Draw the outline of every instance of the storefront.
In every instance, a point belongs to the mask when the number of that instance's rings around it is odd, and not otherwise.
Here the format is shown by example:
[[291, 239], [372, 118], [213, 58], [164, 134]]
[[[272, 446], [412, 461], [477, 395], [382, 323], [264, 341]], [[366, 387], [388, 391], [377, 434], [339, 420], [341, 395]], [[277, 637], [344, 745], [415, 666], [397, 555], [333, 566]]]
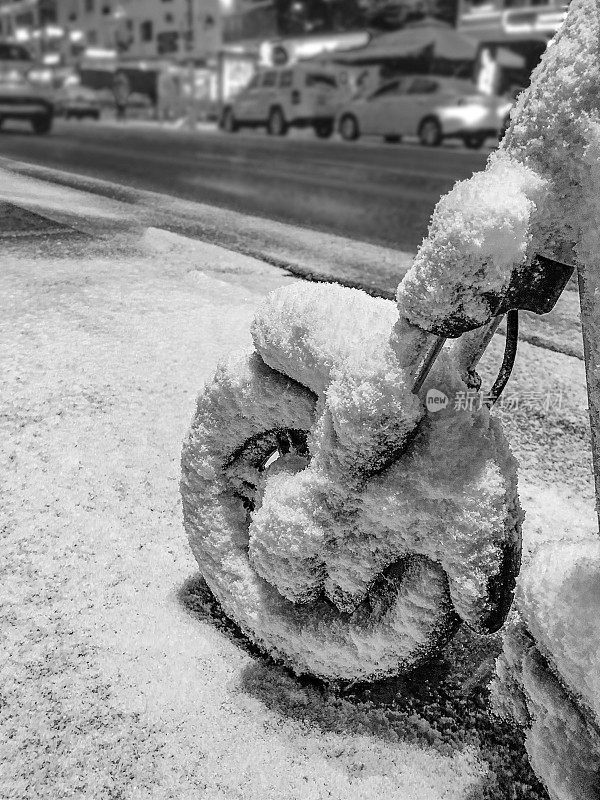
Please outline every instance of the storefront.
[[457, 21], [457, 30], [467, 35], [479, 43], [478, 67], [476, 79], [484, 85], [492, 84], [496, 91], [505, 92], [515, 91], [528, 84], [530, 75], [537, 64], [550, 39], [558, 29], [565, 17], [567, 5], [564, 1], [539, 5], [533, 0], [520, 0], [518, 7], [514, 0], [461, 0]]

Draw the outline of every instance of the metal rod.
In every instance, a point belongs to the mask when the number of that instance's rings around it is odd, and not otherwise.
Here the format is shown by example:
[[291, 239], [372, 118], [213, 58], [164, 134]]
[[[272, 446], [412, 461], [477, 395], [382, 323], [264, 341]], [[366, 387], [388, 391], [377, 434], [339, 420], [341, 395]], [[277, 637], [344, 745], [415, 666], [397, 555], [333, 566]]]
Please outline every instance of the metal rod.
[[414, 377], [412, 391], [415, 395], [420, 391], [426, 378], [445, 342], [446, 338], [438, 335], [433, 341], [426, 352], [424, 357], [418, 367]]
[[505, 351], [503, 361], [498, 375], [484, 403], [489, 409], [496, 403], [503, 391], [510, 377], [514, 365], [518, 344], [518, 333], [519, 327], [517, 310], [509, 310], [506, 316], [507, 323]]
[[[466, 333], [453, 343], [451, 350], [455, 363], [465, 383], [470, 386], [475, 369], [499, 326], [502, 316], [498, 316], [482, 327]], [[471, 388], [479, 388], [480, 380], [478, 378], [477, 385]]]

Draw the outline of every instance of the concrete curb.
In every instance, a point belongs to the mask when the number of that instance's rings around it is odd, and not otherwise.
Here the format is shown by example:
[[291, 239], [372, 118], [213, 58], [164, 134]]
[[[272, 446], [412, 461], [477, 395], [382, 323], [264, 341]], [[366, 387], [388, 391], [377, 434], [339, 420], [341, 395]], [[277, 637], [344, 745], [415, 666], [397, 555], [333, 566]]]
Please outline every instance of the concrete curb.
[[[86, 233], [109, 233], [111, 226], [122, 232], [153, 227], [212, 244], [262, 261], [300, 278], [316, 282], [335, 282], [348, 287], [362, 290], [373, 296], [394, 300], [397, 286], [412, 262], [413, 254], [349, 239], [339, 236], [204, 204], [184, 200], [155, 192], [127, 187], [108, 181], [0, 157], [0, 167], [22, 177], [37, 180], [104, 198], [116, 209], [104, 220], [84, 216], [78, 208], [80, 227]], [[583, 355], [581, 346], [568, 341], [560, 331], [556, 334], [537, 318], [522, 313], [520, 339], [542, 349], [551, 350], [582, 361]], [[578, 309], [569, 296], [573, 292], [566, 292], [557, 307], [557, 315], [575, 319]], [[31, 204], [20, 201], [23, 207], [40, 211], [39, 200], [32, 198]], [[49, 217], [72, 224], [64, 214], [48, 213]], [[504, 335], [503, 325], [499, 332]]]
[[319, 281], [334, 281], [353, 288], [359, 288], [372, 295], [393, 299], [398, 284], [409, 267], [415, 254], [349, 239], [339, 236], [204, 204], [187, 201], [154, 192], [126, 187], [107, 181], [0, 157], [0, 166], [14, 174], [97, 195], [132, 206], [127, 213], [137, 224], [160, 228], [218, 245], [260, 259], [308, 280]]

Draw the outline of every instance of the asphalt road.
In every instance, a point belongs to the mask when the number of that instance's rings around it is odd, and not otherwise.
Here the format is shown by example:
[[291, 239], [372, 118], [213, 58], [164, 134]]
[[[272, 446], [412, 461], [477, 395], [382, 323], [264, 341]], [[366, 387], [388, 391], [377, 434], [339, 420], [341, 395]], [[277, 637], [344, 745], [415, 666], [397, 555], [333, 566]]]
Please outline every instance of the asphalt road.
[[338, 140], [320, 141], [308, 133], [277, 139], [259, 132], [230, 135], [214, 131], [187, 132], [150, 127], [58, 121], [51, 136], [35, 136], [25, 128], [7, 126], [0, 136], [0, 155], [178, 197], [404, 250], [413, 251], [426, 233], [429, 219], [436, 202], [459, 179], [466, 178], [483, 167], [487, 153], [466, 151], [462, 146], [445, 145], [434, 149], [411, 144], [387, 145], [374, 140], [346, 143]]

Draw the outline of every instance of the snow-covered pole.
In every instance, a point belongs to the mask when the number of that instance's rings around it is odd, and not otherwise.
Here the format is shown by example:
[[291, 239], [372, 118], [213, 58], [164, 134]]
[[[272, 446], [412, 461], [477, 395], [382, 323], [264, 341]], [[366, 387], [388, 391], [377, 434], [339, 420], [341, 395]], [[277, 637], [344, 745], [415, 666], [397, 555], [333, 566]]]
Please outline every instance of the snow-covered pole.
[[596, 506], [600, 524], [600, 268], [600, 261], [593, 264], [587, 264], [583, 267], [578, 267], [578, 274], [582, 329], [586, 370], [589, 415], [590, 421], [593, 462], [595, 482]]

